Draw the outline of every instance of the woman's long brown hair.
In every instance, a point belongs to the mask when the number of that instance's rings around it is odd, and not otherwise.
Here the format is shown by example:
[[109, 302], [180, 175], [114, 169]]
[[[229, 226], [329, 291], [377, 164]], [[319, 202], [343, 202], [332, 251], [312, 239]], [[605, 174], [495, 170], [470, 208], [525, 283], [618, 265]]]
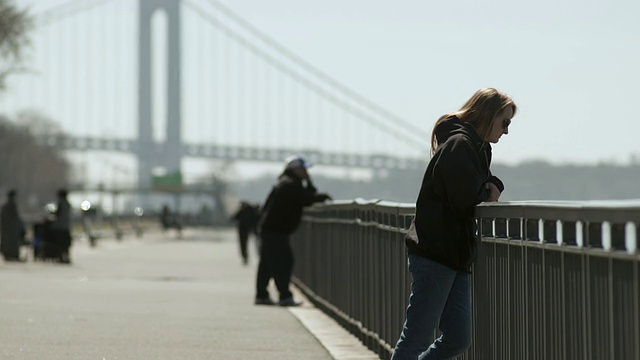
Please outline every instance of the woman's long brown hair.
[[436, 122], [432, 130], [431, 145], [431, 153], [434, 154], [438, 147], [438, 143], [436, 137], [436, 129], [442, 121], [454, 115], [463, 122], [470, 124], [474, 127], [480, 136], [485, 139], [491, 130], [491, 125], [496, 116], [507, 107], [512, 106], [514, 116], [517, 109], [515, 104], [511, 98], [505, 94], [493, 88], [484, 88], [477, 91], [458, 111], [441, 116]]

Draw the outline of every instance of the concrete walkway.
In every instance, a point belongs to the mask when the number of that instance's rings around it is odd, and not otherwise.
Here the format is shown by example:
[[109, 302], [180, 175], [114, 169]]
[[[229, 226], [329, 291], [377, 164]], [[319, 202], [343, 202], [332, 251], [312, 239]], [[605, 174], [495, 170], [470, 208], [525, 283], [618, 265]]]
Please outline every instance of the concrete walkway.
[[[71, 266], [49, 263], [0, 263], [0, 359], [93, 359], [104, 360], [127, 359], [272, 359], [285, 360], [372, 359], [377, 358], [362, 347], [344, 341], [349, 335], [341, 332], [331, 321], [308, 304], [298, 309], [253, 305], [256, 260], [255, 250], [249, 266], [241, 266], [234, 232], [230, 230], [220, 231], [187, 229], [180, 240], [173, 234], [146, 234], [142, 239], [104, 240], [93, 250], [81, 242], [73, 246]], [[323, 338], [338, 339], [337, 348], [321, 343]], [[305, 322], [316, 326], [316, 334], [310, 332]]]

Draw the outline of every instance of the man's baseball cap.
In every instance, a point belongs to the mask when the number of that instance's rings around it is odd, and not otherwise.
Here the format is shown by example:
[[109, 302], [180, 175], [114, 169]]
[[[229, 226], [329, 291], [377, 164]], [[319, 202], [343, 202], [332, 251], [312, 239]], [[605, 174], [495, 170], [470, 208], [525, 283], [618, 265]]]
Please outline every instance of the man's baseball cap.
[[286, 169], [290, 169], [298, 167], [302, 167], [307, 168], [312, 166], [312, 164], [306, 161], [302, 156], [298, 155], [293, 155], [288, 157], [285, 161], [286, 165], [285, 167]]

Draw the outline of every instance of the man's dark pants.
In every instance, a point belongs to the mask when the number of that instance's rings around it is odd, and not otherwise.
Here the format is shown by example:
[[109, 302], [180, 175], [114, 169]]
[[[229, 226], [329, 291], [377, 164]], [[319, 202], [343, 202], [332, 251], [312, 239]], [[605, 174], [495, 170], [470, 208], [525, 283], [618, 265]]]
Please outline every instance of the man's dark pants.
[[246, 264], [248, 260], [248, 251], [247, 246], [249, 235], [249, 228], [241, 226], [238, 227], [238, 232], [240, 248], [242, 259], [243, 257], [243, 262]]
[[294, 261], [293, 253], [290, 244], [289, 234], [283, 233], [267, 233], [263, 232], [261, 235], [261, 241], [260, 260], [257, 277], [257, 289], [256, 298], [265, 298], [269, 297], [267, 288], [270, 278], [273, 277], [280, 295], [279, 299], [282, 300], [293, 297], [289, 287], [293, 269]]

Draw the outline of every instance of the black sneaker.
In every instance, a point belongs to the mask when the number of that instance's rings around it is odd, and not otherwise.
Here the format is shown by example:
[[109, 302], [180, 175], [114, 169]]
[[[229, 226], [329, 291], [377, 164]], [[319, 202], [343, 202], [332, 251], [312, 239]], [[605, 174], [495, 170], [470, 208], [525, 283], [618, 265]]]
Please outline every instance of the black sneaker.
[[278, 305], [280, 306], [291, 307], [301, 306], [302, 304], [302, 302], [298, 302], [296, 301], [291, 297], [279, 301]]
[[264, 298], [255, 298], [254, 304], [257, 305], [274, 305], [277, 303], [268, 297]]

